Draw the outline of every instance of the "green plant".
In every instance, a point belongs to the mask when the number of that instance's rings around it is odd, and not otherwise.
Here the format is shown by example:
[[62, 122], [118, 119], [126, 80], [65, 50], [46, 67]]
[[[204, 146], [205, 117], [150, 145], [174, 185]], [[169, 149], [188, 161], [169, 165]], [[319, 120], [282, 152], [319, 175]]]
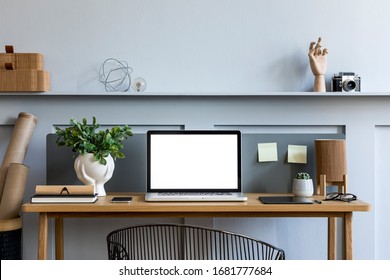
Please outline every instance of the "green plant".
[[297, 179], [303, 179], [307, 180], [310, 179], [310, 175], [308, 173], [300, 172], [301, 173], [297, 173], [296, 178]]
[[114, 159], [119, 158], [123, 158], [126, 156], [120, 151], [123, 147], [122, 142], [130, 136], [132, 136], [131, 128], [126, 125], [125, 127], [115, 126], [110, 129], [96, 131], [101, 125], [95, 122], [97, 118], [93, 117], [92, 124], [87, 124], [86, 118], [83, 118], [82, 122], [78, 122], [75, 118], [71, 118], [70, 123], [72, 125], [63, 129], [55, 126], [57, 138], [56, 142], [58, 146], [64, 146], [71, 147], [72, 151], [82, 155], [88, 153], [93, 153], [95, 160], [104, 165], [107, 163], [105, 157], [111, 154]]

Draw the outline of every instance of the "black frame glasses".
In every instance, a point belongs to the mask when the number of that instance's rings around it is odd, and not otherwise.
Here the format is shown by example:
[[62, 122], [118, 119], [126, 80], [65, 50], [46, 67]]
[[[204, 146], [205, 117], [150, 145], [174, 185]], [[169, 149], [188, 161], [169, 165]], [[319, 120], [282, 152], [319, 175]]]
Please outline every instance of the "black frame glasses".
[[344, 193], [332, 192], [327, 194], [324, 200], [337, 200], [346, 202], [350, 202], [356, 200], [357, 198], [357, 196], [353, 194], [349, 193]]

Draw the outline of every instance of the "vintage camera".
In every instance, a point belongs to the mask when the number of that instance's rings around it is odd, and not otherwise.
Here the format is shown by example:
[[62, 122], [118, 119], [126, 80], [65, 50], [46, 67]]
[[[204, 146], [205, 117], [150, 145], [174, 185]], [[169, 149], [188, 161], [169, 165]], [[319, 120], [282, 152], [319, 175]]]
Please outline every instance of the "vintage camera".
[[361, 80], [359, 76], [352, 72], [340, 72], [338, 76], [336, 73], [332, 79], [331, 90], [334, 92], [360, 92], [361, 86]]

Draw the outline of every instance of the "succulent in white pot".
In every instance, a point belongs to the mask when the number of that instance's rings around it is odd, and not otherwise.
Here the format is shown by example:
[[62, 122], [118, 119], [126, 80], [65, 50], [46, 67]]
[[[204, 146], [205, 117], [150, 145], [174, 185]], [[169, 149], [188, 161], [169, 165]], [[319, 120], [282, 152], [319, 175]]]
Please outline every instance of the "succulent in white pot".
[[295, 197], [296, 196], [305, 197], [309, 197], [313, 195], [314, 191], [313, 184], [313, 182], [308, 173], [300, 172], [301, 173], [297, 173], [296, 177], [294, 178], [292, 191]]

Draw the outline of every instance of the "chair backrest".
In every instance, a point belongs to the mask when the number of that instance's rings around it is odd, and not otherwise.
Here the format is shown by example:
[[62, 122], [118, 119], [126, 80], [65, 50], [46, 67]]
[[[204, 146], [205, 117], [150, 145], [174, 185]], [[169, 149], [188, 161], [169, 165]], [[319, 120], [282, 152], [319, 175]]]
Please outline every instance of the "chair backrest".
[[116, 230], [107, 235], [108, 257], [111, 260], [285, 260], [285, 254], [283, 250], [275, 247], [265, 242], [243, 235], [214, 229], [176, 224], [158, 224], [154, 225], [143, 225], [124, 228]]

